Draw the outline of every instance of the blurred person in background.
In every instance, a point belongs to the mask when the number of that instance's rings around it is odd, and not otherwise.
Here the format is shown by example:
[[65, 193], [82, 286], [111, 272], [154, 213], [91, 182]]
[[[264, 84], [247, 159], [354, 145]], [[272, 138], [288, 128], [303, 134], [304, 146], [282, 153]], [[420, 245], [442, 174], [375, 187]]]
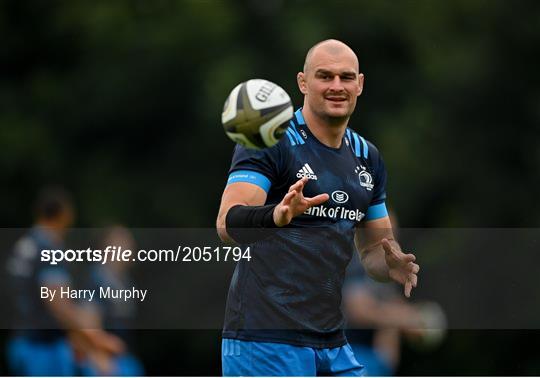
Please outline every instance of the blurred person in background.
[[[69, 271], [62, 262], [55, 265], [40, 261], [41, 250], [63, 249], [65, 234], [74, 221], [75, 213], [71, 197], [66, 191], [60, 188], [47, 188], [39, 194], [35, 207], [35, 224], [24, 236], [17, 241], [7, 263], [7, 268], [16, 315], [13, 333], [8, 341], [7, 352], [8, 366], [12, 375], [51, 375], [64, 376], [77, 374], [74, 349], [71, 342], [74, 338], [82, 345], [90, 345], [108, 354], [118, 353], [124, 348], [121, 340], [100, 330], [94, 318], [79, 308], [74, 300], [60, 298], [60, 289], [73, 284]], [[40, 296], [43, 287], [57, 291], [54, 300]]]
[[[122, 353], [112, 356], [104, 353], [98, 349], [87, 349], [86, 354], [90, 357], [81, 362], [81, 371], [83, 375], [88, 376], [100, 375], [104, 372], [109, 375], [122, 376], [140, 376], [144, 374], [143, 364], [129, 351], [129, 346], [133, 345], [133, 335], [131, 331], [137, 310], [135, 301], [126, 301], [115, 299], [97, 298], [96, 300], [86, 305], [86, 310], [98, 317], [100, 324], [109, 332], [120, 338], [126, 347]], [[110, 287], [114, 289], [130, 289], [134, 284], [130, 272], [131, 261], [119, 261], [113, 260], [104, 264], [96, 263], [91, 267], [89, 288], [99, 291], [100, 287]], [[134, 250], [136, 246], [132, 233], [125, 227], [117, 225], [105, 229], [102, 244], [104, 250], [108, 246], [119, 247], [123, 250]]]
[[392, 376], [399, 364], [401, 343], [401, 330], [411, 328], [422, 328], [421, 321], [418, 314], [411, 305], [401, 299], [395, 287], [378, 283], [372, 280], [367, 276], [357, 258], [353, 258], [350, 268], [350, 273], [354, 278], [348, 277], [344, 290], [344, 306], [349, 328], [346, 333], [347, 339], [358, 362], [365, 366], [366, 371], [365, 376]]
[[[348, 322], [347, 339], [358, 362], [365, 366], [365, 376], [390, 376], [394, 374], [399, 365], [401, 354], [401, 343], [403, 338], [412, 343], [426, 348], [435, 346], [443, 340], [436, 336], [445, 330], [439, 329], [427, 329], [432, 326], [445, 327], [445, 318], [439, 306], [434, 303], [421, 303], [417, 304], [406, 302], [399, 293], [399, 289], [394, 283], [386, 284], [375, 281], [368, 276], [357, 255], [353, 257], [348, 267], [343, 295], [345, 316]], [[389, 209], [389, 215], [396, 239], [398, 236], [398, 225], [395, 213]], [[439, 317], [435, 325], [430, 321], [431, 317]]]

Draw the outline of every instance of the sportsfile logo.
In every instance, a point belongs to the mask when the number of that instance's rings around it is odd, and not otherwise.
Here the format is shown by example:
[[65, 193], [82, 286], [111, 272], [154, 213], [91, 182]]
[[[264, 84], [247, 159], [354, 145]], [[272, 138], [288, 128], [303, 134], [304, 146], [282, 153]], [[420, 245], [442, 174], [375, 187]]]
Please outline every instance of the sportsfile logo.
[[335, 207], [327, 207], [323, 205], [312, 207], [303, 212], [306, 215], [335, 219], [339, 219], [348, 220], [359, 222], [364, 218], [365, 214], [357, 209], [348, 209], [344, 207], [339, 206]]
[[317, 176], [316, 175], [309, 165], [308, 163], [305, 163], [301, 169], [300, 169], [296, 175], [297, 178], [301, 178], [305, 177], [312, 180], [317, 180]]

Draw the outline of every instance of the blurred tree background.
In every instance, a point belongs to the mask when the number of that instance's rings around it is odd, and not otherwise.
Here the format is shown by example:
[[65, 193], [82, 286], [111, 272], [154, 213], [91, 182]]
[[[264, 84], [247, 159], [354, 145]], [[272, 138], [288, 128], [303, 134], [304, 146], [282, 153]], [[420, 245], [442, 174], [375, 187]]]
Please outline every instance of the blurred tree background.
[[[270, 79], [288, 90], [296, 107], [303, 103], [294, 81], [309, 47], [325, 38], [339, 38], [356, 50], [367, 82], [350, 125], [380, 148], [389, 170], [388, 196], [404, 227], [536, 227], [540, 219], [540, 207], [535, 195], [540, 189], [540, 2], [519, 0], [317, 1], [302, 0], [192, 1], [33, 1], [5, 0], [0, 3], [0, 167], [4, 183], [0, 188], [3, 201], [1, 227], [25, 227], [32, 223], [31, 205], [37, 191], [46, 184], [61, 184], [72, 192], [76, 201], [79, 227], [98, 227], [112, 220], [134, 227], [213, 227], [233, 148], [220, 127], [220, 116], [224, 100], [236, 83], [257, 77]], [[540, 340], [538, 332], [462, 332], [453, 332], [442, 350], [420, 359], [406, 350], [400, 374], [540, 374], [540, 364], [529, 348]], [[219, 331], [199, 333], [141, 332], [141, 353], [150, 374], [219, 374]]]

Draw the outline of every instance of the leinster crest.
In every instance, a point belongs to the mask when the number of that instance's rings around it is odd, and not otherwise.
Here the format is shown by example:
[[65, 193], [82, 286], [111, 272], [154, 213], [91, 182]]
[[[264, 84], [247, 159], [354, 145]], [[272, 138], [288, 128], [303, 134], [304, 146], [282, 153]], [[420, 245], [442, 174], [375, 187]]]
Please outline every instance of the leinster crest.
[[373, 183], [373, 179], [371, 175], [366, 169], [366, 167], [362, 166], [357, 166], [354, 173], [358, 174], [359, 181], [361, 186], [366, 188], [366, 190], [370, 191], [373, 189], [374, 185]]

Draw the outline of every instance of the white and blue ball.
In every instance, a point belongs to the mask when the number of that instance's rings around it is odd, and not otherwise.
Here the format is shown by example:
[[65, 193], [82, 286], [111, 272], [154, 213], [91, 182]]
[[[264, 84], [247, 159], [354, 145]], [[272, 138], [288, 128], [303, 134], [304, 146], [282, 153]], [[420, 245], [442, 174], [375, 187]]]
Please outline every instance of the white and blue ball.
[[267, 80], [259, 79], [251, 79], [238, 85], [232, 90], [225, 103], [222, 115], [222, 123], [228, 137], [235, 142], [252, 149], [261, 149], [270, 147], [276, 144], [285, 133], [289, 121], [293, 116], [293, 108], [290, 97], [280, 86]]

